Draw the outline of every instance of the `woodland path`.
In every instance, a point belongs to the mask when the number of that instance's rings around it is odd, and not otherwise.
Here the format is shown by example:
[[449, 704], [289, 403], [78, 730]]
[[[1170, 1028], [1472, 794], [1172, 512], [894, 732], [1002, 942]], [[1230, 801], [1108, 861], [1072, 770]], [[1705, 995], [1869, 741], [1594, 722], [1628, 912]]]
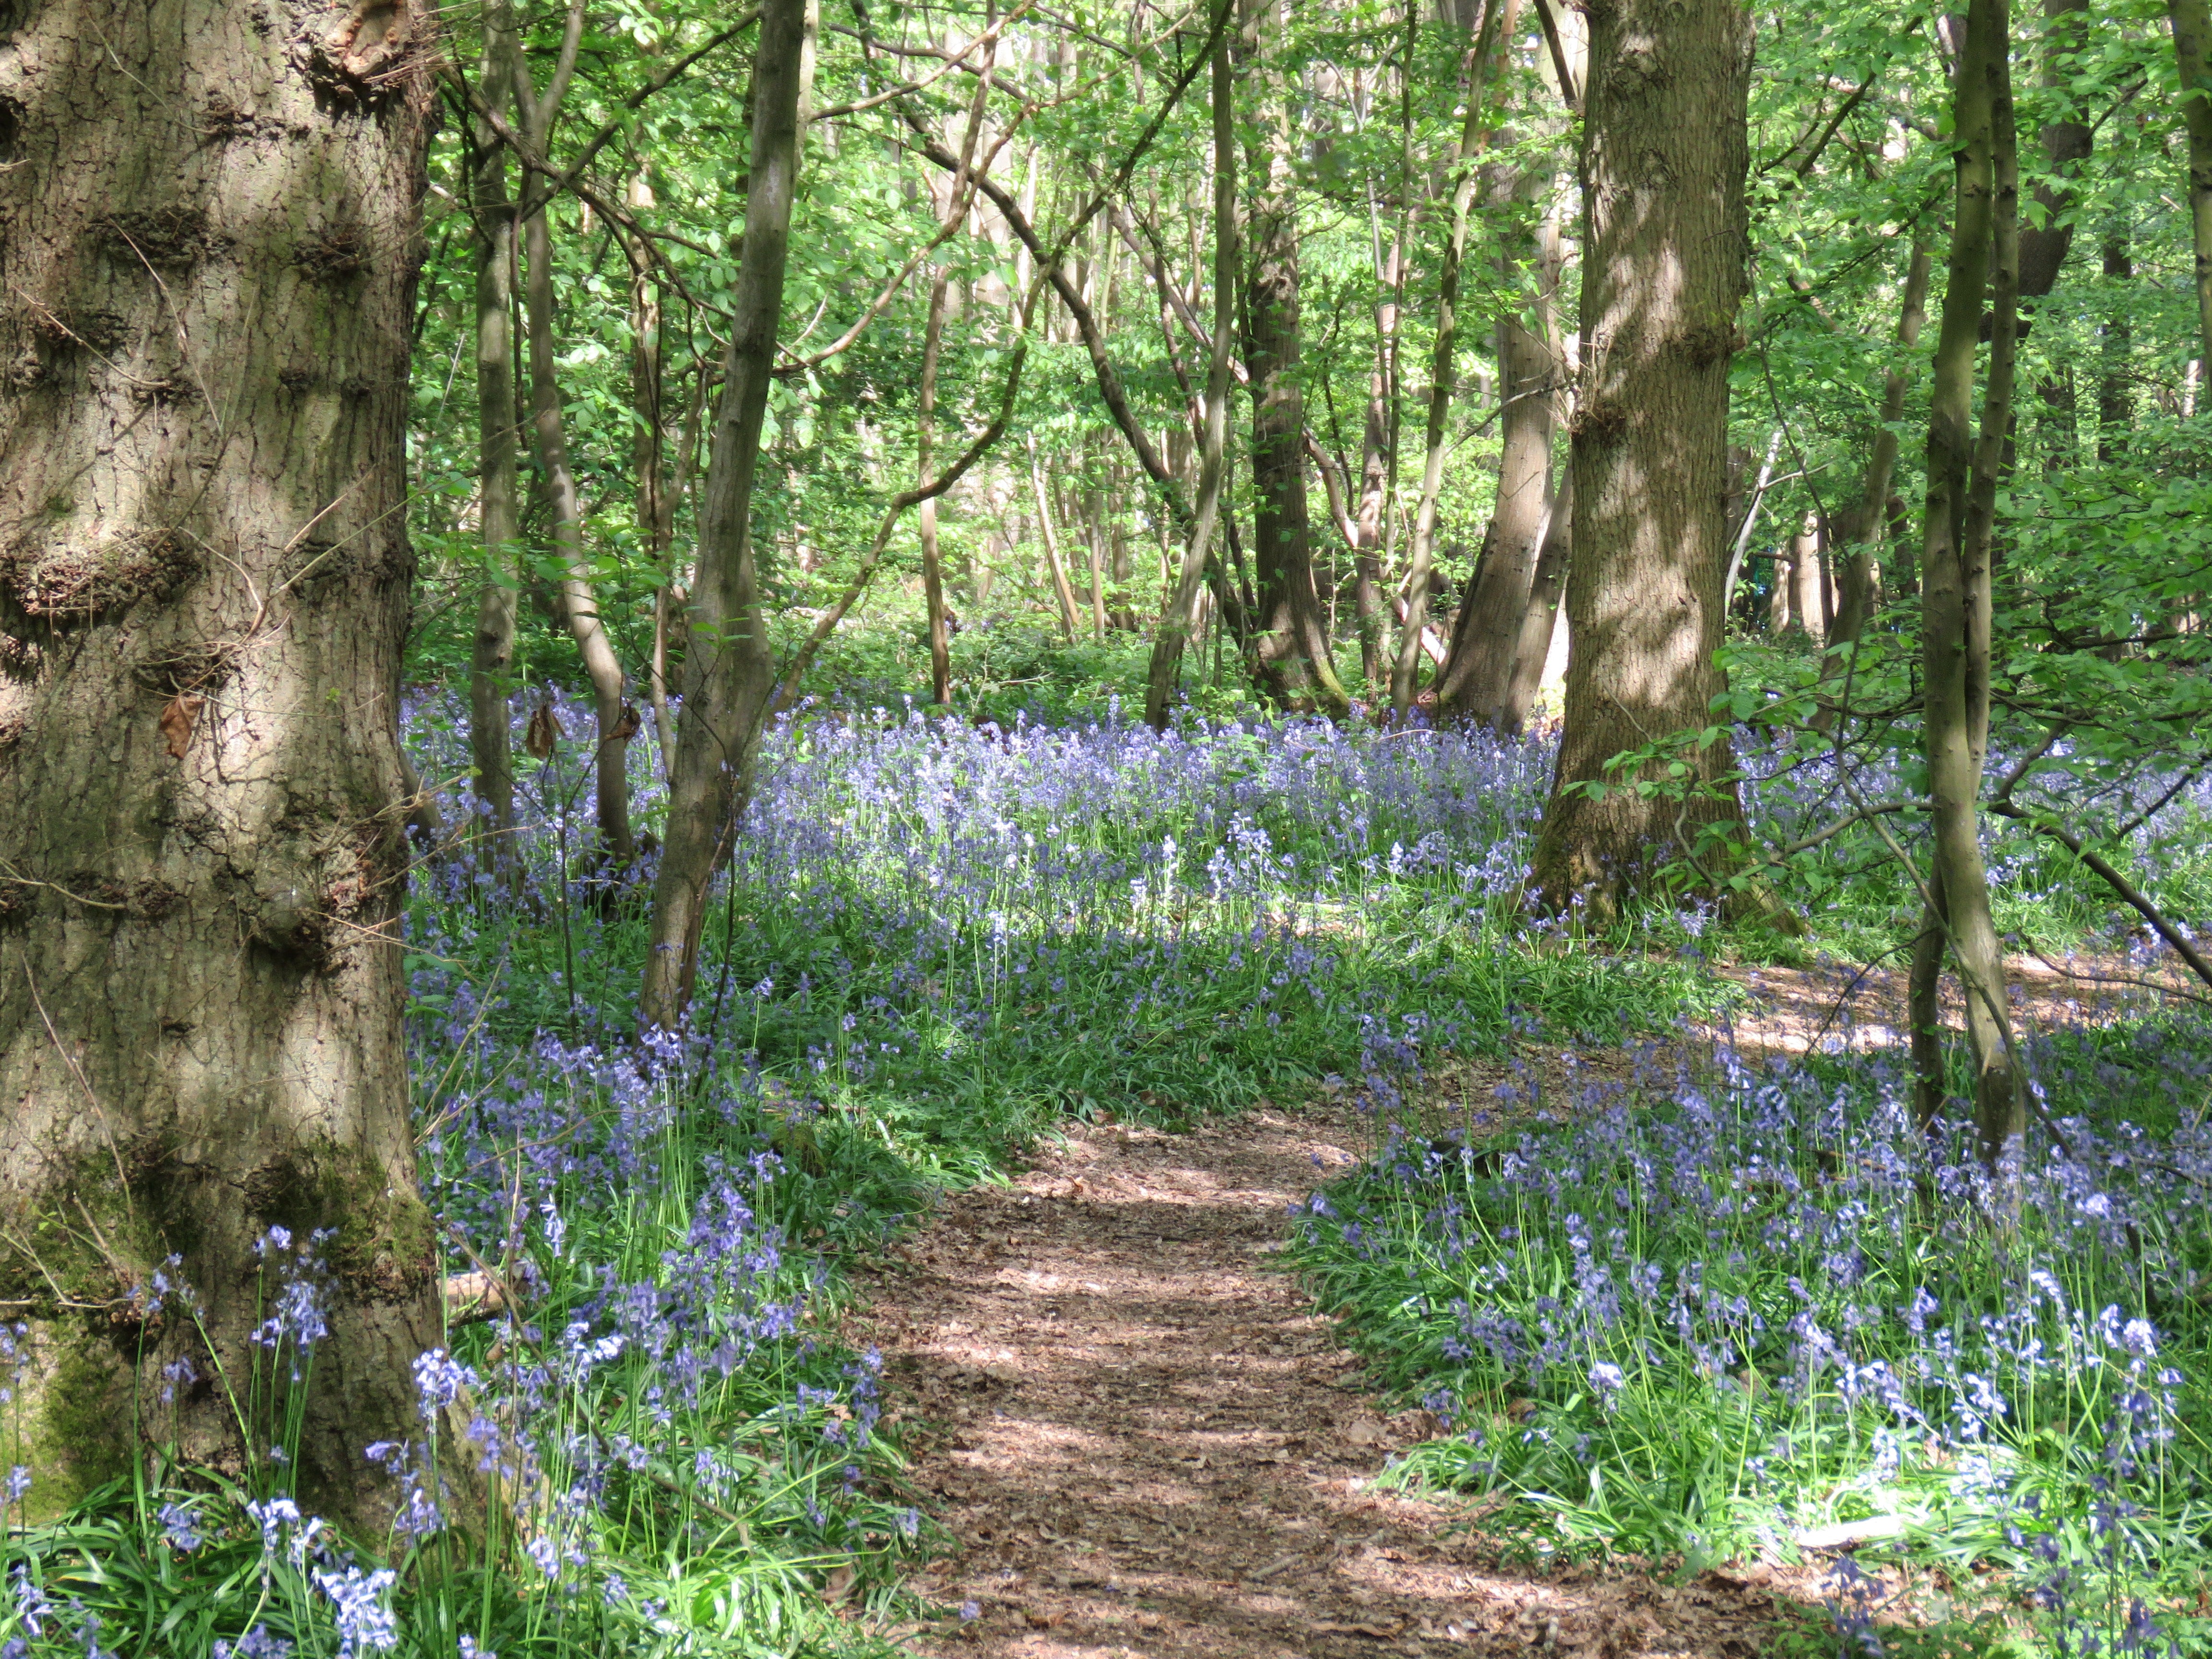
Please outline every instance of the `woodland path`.
[[1769, 1651], [1778, 1600], [1806, 1590], [1756, 1568], [1674, 1586], [1635, 1574], [1506, 1566], [1479, 1536], [1450, 1535], [1437, 1506], [1366, 1488], [1395, 1446], [1435, 1431], [1426, 1413], [1384, 1417], [1361, 1384], [1359, 1365], [1271, 1257], [1285, 1236], [1288, 1208], [1361, 1152], [1366, 1125], [1346, 1110], [1285, 1113], [1264, 1108], [1185, 1134], [1099, 1127], [1041, 1155], [1012, 1187], [960, 1194], [893, 1255], [850, 1334], [884, 1352], [891, 1411], [915, 1422], [915, 1481], [961, 1547], [921, 1575], [914, 1588], [942, 1605], [975, 1604], [972, 1623], [916, 1638], [923, 1652], [983, 1659], [1350, 1659], [1350, 1656], [1553, 1653], [1568, 1656], [1748, 1656]]

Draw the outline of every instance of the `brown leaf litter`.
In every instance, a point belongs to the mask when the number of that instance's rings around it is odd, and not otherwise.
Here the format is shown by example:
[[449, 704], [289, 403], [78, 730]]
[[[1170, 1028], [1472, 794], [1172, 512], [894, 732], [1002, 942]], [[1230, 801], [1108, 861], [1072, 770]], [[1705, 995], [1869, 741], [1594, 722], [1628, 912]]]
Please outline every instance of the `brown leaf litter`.
[[1095, 1126], [1043, 1156], [1011, 1187], [962, 1193], [893, 1255], [849, 1335], [884, 1352], [891, 1409], [915, 1426], [915, 1481], [959, 1547], [918, 1576], [912, 1588], [942, 1606], [974, 1605], [974, 1620], [915, 1638], [925, 1654], [1032, 1659], [1351, 1659], [1351, 1656], [1542, 1653], [1622, 1659], [1769, 1652], [1786, 1601], [1814, 1601], [1814, 1570], [1747, 1567], [1672, 1583], [1633, 1569], [1511, 1565], [1443, 1504], [1370, 1487], [1392, 1453], [1439, 1430], [1426, 1412], [1385, 1415], [1364, 1390], [1359, 1364], [1271, 1258], [1285, 1237], [1287, 1209], [1358, 1158], [1368, 1128], [1357, 1113], [1335, 1106], [1291, 1115], [1264, 1109], [1185, 1134]]

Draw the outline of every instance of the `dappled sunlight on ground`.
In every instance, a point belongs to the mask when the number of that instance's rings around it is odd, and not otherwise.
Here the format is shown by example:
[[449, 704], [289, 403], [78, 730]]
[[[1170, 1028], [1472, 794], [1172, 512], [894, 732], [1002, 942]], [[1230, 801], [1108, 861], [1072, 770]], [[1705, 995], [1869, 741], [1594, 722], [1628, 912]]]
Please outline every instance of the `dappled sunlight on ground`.
[[1269, 1260], [1285, 1233], [1285, 1212], [1367, 1144], [1358, 1114], [1328, 1108], [1294, 1115], [1268, 1109], [1188, 1135], [1097, 1127], [1044, 1157], [1012, 1187], [961, 1194], [893, 1256], [851, 1335], [883, 1349], [894, 1411], [920, 1424], [915, 1479], [962, 1549], [919, 1577], [917, 1590], [976, 1617], [923, 1643], [937, 1653], [1060, 1659], [1303, 1659], [1411, 1652], [1748, 1656], [1770, 1651], [1779, 1600], [1814, 1601], [1814, 1570], [1751, 1566], [1672, 1585], [1633, 1571], [1501, 1567], [1494, 1545], [1448, 1529], [1440, 1505], [1367, 1488], [1395, 1449], [1439, 1431], [1425, 1411], [1385, 1415], [1363, 1390], [1359, 1364]]

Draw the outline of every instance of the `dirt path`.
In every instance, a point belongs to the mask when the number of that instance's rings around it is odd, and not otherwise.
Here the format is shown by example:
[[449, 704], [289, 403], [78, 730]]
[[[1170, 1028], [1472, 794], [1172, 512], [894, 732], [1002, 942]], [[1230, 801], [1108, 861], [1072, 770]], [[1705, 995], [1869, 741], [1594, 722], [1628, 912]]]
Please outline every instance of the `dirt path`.
[[1046, 1659], [1330, 1659], [1386, 1654], [1753, 1655], [1769, 1650], [1776, 1598], [1791, 1592], [1756, 1569], [1674, 1587], [1638, 1576], [1506, 1568], [1479, 1539], [1448, 1535], [1436, 1507], [1366, 1489], [1395, 1447], [1435, 1431], [1425, 1413], [1385, 1419], [1362, 1389], [1358, 1364], [1269, 1258], [1285, 1236], [1287, 1208], [1357, 1156], [1361, 1130], [1337, 1118], [1265, 1111], [1182, 1137], [1103, 1127], [1043, 1158], [1012, 1188], [963, 1194], [900, 1252], [852, 1334], [884, 1352], [896, 1411], [935, 1427], [920, 1437], [915, 1475], [963, 1549], [925, 1573], [917, 1589], [977, 1613], [957, 1634], [920, 1638], [924, 1652]]

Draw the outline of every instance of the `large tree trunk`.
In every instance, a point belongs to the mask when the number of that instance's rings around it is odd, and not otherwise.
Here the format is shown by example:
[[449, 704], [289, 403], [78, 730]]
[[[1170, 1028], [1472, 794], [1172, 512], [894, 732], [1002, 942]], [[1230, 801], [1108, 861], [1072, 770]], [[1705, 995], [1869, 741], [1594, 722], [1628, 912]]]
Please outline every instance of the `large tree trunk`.
[[1734, 0], [1627, 0], [1591, 14], [1583, 149], [1582, 399], [1571, 424], [1575, 550], [1567, 590], [1571, 649], [1561, 752], [1534, 858], [1534, 888], [1545, 908], [1562, 913], [1580, 897], [1602, 921], [1705, 826], [1741, 818], [1724, 744], [1682, 751], [1697, 789], [1686, 802], [1617, 787], [1594, 796], [1584, 786], [1607, 783], [1606, 761], [1672, 733], [1705, 727], [1721, 682], [1713, 658], [1722, 639], [1729, 368], [1745, 283], [1747, 97], [1752, 46], [1750, 16]]
[[[517, 558], [520, 529], [514, 338], [515, 219], [507, 188], [507, 146], [481, 120], [472, 125], [471, 185], [477, 232], [475, 295], [479, 466], [479, 524], [484, 567], [471, 659], [471, 736], [477, 818], [488, 843], [483, 854], [510, 878], [520, 870], [510, 840], [515, 827], [510, 705], [520, 579]], [[513, 7], [504, 0], [488, 0], [483, 19], [484, 40], [480, 83], [484, 105], [494, 109], [511, 108], [516, 97], [512, 70], [517, 56]]]
[[686, 624], [685, 695], [641, 1004], [642, 1024], [672, 1030], [680, 1024], [695, 987], [710, 885], [727, 852], [750, 793], [754, 756], [775, 688], [775, 664], [748, 523], [781, 312], [800, 144], [799, 106], [811, 77], [813, 29], [809, 0], [765, 0], [754, 69], [750, 167], [744, 242], [711, 456], [699, 503], [698, 553]]
[[1501, 254], [1509, 279], [1524, 262], [1535, 270], [1538, 289], [1529, 316], [1502, 318], [1497, 328], [1502, 409], [1500, 471], [1496, 501], [1479, 557], [1473, 587], [1455, 619], [1451, 652], [1436, 686], [1438, 708], [1504, 730], [1512, 724], [1510, 704], [1524, 615], [1530, 603], [1550, 513], [1553, 360], [1549, 343], [1551, 300], [1563, 267], [1558, 224], [1548, 216], [1534, 234], [1516, 238]]
[[[594, 755], [596, 820], [604, 854], [625, 866], [635, 857], [627, 774], [628, 742], [638, 727], [637, 716], [624, 699], [625, 676], [599, 614], [584, 535], [580, 501], [568, 448], [556, 362], [556, 348], [550, 204], [528, 216], [522, 228], [526, 268], [525, 289], [532, 431], [557, 554], [565, 571], [560, 585], [563, 614], [593, 691], [596, 729]], [[530, 146], [542, 157], [573, 66], [580, 8], [572, 8], [570, 33], [551, 82], [543, 96], [533, 96], [526, 67], [516, 53], [516, 89]]]
[[[19, 154], [0, 173], [7, 389], [0, 397], [0, 1304], [31, 1324], [32, 1375], [10, 1411], [40, 1515], [131, 1468], [138, 1441], [175, 1443], [187, 1462], [288, 1485], [334, 1520], [374, 1530], [386, 1504], [362, 1447], [420, 1433], [409, 1365], [440, 1340], [434, 1223], [415, 1191], [397, 929], [405, 868], [396, 697], [413, 561], [406, 537], [403, 444], [432, 39], [426, 8], [387, 8], [375, 37], [355, 40], [344, 7], [272, 9], [242, 0], [51, 1], [15, 12], [0, 49], [0, 99]], [[265, 1416], [241, 1430], [230, 1393], [288, 1386], [248, 1339], [277, 1288], [252, 1248], [275, 1225], [303, 1243], [326, 1229], [328, 1334], [315, 1345], [304, 1437], [291, 1465], [271, 1469]], [[162, 1366], [189, 1360], [194, 1377], [165, 1402]], [[199, 1298], [149, 1297], [159, 1269]]]
[[2184, 96], [2182, 108], [2188, 143], [2188, 190], [2193, 234], [2194, 284], [2200, 324], [2199, 355], [2207, 373], [2212, 373], [2212, 9], [2204, 0], [2169, 0], [2169, 10]]
[[1148, 666], [1146, 719], [1153, 730], [1165, 731], [1179, 678], [1182, 654], [1197, 633], [1199, 608], [1213, 534], [1223, 499], [1234, 335], [1238, 244], [1233, 87], [1226, 38], [1217, 40], [1210, 70], [1214, 163], [1215, 311], [1206, 389], [1196, 507], [1176, 584], [1169, 597]]
[[1273, 0], [1260, 0], [1246, 9], [1244, 39], [1261, 106], [1250, 129], [1248, 176], [1253, 192], [1247, 222], [1244, 351], [1252, 403], [1251, 453], [1257, 612], [1249, 648], [1256, 677], [1272, 698], [1284, 708], [1346, 714], [1351, 702], [1334, 669], [1312, 567], [1304, 470], [1304, 417], [1299, 366], [1301, 337], [1299, 235], [1293, 165], [1297, 143], [1281, 64], [1281, 23]]
[[[2025, 1131], [2025, 1103], [2014, 1079], [2001, 947], [1995, 930], [1979, 842], [1979, 806], [1990, 713], [1990, 543], [1996, 492], [2011, 398], [2018, 288], [2017, 179], [2009, 76], [2008, 0], [1973, 0], [1954, 85], [1956, 197], [1949, 269], [1931, 398], [1922, 561], [1925, 747], [1933, 831], [1931, 903], [1922, 933], [1941, 929], [1961, 982], [1982, 1151], [1992, 1168]], [[1973, 380], [1986, 289], [1993, 314], [1990, 370], [1978, 443], [1973, 430]], [[1915, 969], [1924, 975], [1941, 957], [1924, 949], [1915, 953]], [[1914, 1000], [1923, 1010], [1934, 1000], [1923, 985]]]

